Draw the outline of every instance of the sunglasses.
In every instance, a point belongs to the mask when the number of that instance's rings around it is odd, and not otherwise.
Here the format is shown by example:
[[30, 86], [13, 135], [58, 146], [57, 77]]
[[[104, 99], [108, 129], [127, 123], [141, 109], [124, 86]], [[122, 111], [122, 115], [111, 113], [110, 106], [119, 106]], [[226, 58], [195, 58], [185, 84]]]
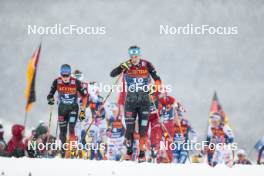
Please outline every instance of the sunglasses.
[[71, 76], [69, 75], [60, 75], [64, 78], [67, 78]]
[[244, 155], [240, 154], [236, 155], [239, 157], [244, 157]]
[[128, 52], [130, 56], [139, 56], [140, 55], [140, 51], [137, 49], [130, 49], [132, 50], [128, 50], [130, 51]]

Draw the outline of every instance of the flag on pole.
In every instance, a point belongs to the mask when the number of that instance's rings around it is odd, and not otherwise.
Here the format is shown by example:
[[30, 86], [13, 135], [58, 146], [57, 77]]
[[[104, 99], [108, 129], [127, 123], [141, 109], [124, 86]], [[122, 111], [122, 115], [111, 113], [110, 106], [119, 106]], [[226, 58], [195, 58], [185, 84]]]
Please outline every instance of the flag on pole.
[[215, 91], [211, 105], [210, 114], [210, 116], [215, 113], [217, 113], [221, 115], [222, 121], [225, 124], [229, 123], [228, 122], [228, 118], [223, 109], [220, 103], [216, 92]]
[[41, 43], [38, 48], [34, 53], [32, 57], [30, 59], [28, 64], [27, 75], [27, 85], [25, 94], [27, 102], [26, 101], [26, 105], [25, 109], [27, 113], [31, 108], [33, 103], [34, 102], [36, 101], [35, 82], [36, 80], [37, 67], [39, 59], [41, 48]]

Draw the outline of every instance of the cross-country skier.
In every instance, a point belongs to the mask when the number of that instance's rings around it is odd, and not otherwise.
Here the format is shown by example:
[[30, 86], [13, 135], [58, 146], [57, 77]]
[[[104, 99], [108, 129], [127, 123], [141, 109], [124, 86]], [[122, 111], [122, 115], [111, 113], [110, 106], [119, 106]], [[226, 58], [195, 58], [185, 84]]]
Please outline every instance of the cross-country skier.
[[[219, 163], [223, 163], [227, 165], [232, 165], [232, 152], [228, 146], [234, 142], [234, 137], [232, 129], [227, 125], [223, 123], [222, 119], [223, 119], [219, 113], [215, 113], [211, 115], [210, 120], [210, 124], [208, 128], [207, 138], [206, 140], [209, 147], [207, 148], [206, 149], [208, 161], [209, 165], [214, 166], [218, 164]], [[214, 146], [218, 146], [220, 145], [224, 147], [219, 147], [211, 148]]]
[[107, 138], [106, 135], [107, 125], [107, 121], [106, 116], [107, 118], [107, 113], [106, 108], [108, 103], [106, 101], [104, 104], [104, 99], [100, 94], [100, 90], [97, 84], [98, 83], [90, 83], [89, 86], [88, 90], [90, 93], [89, 104], [92, 116], [92, 118], [95, 118], [95, 123], [97, 126], [99, 130], [100, 136], [102, 142], [106, 143]]
[[125, 110], [126, 134], [125, 133], [126, 140], [127, 154], [125, 160], [131, 160], [133, 151], [132, 150], [133, 139], [133, 135], [135, 127], [135, 121], [138, 115], [139, 125], [140, 142], [139, 146], [140, 152], [138, 158], [138, 162], [143, 162], [147, 159], [145, 158], [146, 142], [146, 132], [148, 121], [149, 112], [150, 104], [150, 99], [148, 89], [151, 80], [151, 76], [155, 80], [156, 84], [160, 84], [160, 79], [151, 63], [145, 60], [141, 59], [140, 54], [140, 48], [137, 46], [131, 46], [128, 51], [130, 58], [129, 60], [123, 63], [113, 70], [110, 74], [111, 77], [115, 77], [123, 72], [127, 88], [127, 92], [125, 104]]
[[[63, 64], [60, 69], [60, 77], [59, 77], [54, 80], [52, 84], [51, 89], [47, 97], [48, 103], [49, 105], [53, 105], [55, 102], [54, 95], [57, 90], [58, 94], [58, 121], [60, 129], [60, 139], [62, 144], [66, 144], [66, 139], [68, 126], [69, 124], [69, 141], [75, 140], [76, 139], [75, 132], [75, 126], [78, 116], [79, 107], [77, 102], [78, 96], [79, 93], [82, 97], [82, 106], [80, 112], [79, 117], [81, 120], [85, 119], [85, 111], [87, 100], [87, 96], [88, 94], [86, 89], [83, 89], [82, 84], [80, 81], [75, 78], [74, 79], [71, 75], [71, 69], [70, 65], [66, 64]], [[65, 152], [62, 148], [61, 153], [62, 157], [64, 157], [65, 156]]]
[[160, 144], [162, 137], [162, 132], [163, 134], [162, 128], [160, 123], [158, 107], [159, 107], [159, 99], [158, 95], [154, 93], [154, 94], [151, 95], [151, 103], [149, 117], [148, 129], [149, 133], [150, 146], [150, 155], [149, 162], [156, 162], [156, 160], [160, 152]]
[[[175, 109], [174, 107], [176, 102], [174, 98], [173, 97], [168, 95], [168, 93], [165, 89], [163, 90], [162, 91], [159, 100], [159, 105], [160, 123], [164, 125], [163, 129], [166, 139], [173, 138], [174, 130]], [[173, 156], [172, 151], [170, 147], [168, 147], [167, 154], [168, 159], [169, 161], [167, 162], [172, 162], [173, 158]], [[171, 145], [172, 141], [172, 139], [166, 141], [168, 146], [169, 146]], [[167, 131], [164, 131], [165, 130]]]
[[108, 140], [107, 145], [108, 143], [107, 152], [107, 156], [108, 160], [113, 160], [120, 161], [123, 155], [124, 149], [123, 145], [124, 139], [125, 128], [122, 119], [123, 119], [119, 109], [118, 105], [114, 103], [111, 103], [110, 106], [110, 111], [112, 112], [108, 119], [109, 123], [109, 126], [107, 132]]
[[[189, 156], [189, 152], [188, 148], [186, 150], [186, 147], [190, 147], [190, 145], [191, 145], [197, 141], [196, 133], [193, 129], [188, 120], [184, 117], [180, 115], [176, 114], [177, 116], [175, 119], [174, 129], [173, 140], [174, 145], [173, 154], [173, 162], [176, 163], [185, 164], [186, 161]], [[181, 107], [177, 107], [175, 108], [179, 108]]]

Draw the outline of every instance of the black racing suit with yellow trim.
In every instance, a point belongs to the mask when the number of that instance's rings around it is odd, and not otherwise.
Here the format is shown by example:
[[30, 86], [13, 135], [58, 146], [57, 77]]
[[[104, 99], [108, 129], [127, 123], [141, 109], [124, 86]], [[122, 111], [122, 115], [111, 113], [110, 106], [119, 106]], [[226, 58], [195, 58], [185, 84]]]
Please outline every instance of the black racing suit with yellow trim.
[[[127, 143], [126, 142], [127, 150], [127, 154], [132, 154], [132, 146], [134, 139], [133, 135], [135, 130], [135, 122], [138, 115], [138, 119], [139, 133], [140, 137], [145, 137], [146, 133], [151, 102], [148, 89], [145, 88], [149, 86], [152, 77], [156, 81], [160, 81], [160, 77], [156, 73], [156, 71], [150, 62], [142, 59], [141, 58], [139, 64], [135, 65], [131, 65], [129, 69], [124, 71], [124, 76], [126, 84], [127, 90], [125, 105], [125, 115], [126, 131], [125, 135]], [[123, 72], [121, 66], [116, 67], [110, 74], [111, 77], [115, 77]]]
[[75, 136], [75, 126], [78, 116], [79, 107], [78, 104], [78, 97], [79, 93], [82, 96], [87, 96], [88, 93], [86, 88], [84, 87], [80, 81], [72, 77], [70, 79], [69, 83], [65, 83], [63, 82], [61, 76], [53, 81], [50, 91], [47, 97], [49, 99], [53, 97], [56, 91], [58, 92], [58, 121], [60, 129], [60, 133], [59, 137], [63, 145], [66, 141], [67, 131], [67, 127], [69, 123], [69, 132], [71, 136]]

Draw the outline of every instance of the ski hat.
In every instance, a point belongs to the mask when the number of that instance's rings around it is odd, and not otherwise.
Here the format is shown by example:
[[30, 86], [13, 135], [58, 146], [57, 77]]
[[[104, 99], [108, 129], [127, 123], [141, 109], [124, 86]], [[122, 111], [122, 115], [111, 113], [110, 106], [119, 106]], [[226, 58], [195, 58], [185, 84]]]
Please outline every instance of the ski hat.
[[246, 152], [242, 149], [239, 149], [237, 152], [237, 157], [238, 155], [245, 156], [246, 156]]
[[36, 129], [36, 136], [38, 137], [43, 134], [46, 134], [48, 131], [48, 127], [44, 125], [46, 124], [39, 124], [37, 128]]
[[135, 56], [140, 56], [140, 48], [137, 46], [136, 45], [129, 47], [128, 52], [128, 53], [130, 57]]
[[60, 69], [60, 75], [71, 75], [71, 69], [70, 65], [66, 64], [63, 64]]
[[84, 76], [83, 77], [83, 73], [79, 70], [78, 69], [74, 71], [73, 76], [77, 79], [81, 81], [82, 81]]

